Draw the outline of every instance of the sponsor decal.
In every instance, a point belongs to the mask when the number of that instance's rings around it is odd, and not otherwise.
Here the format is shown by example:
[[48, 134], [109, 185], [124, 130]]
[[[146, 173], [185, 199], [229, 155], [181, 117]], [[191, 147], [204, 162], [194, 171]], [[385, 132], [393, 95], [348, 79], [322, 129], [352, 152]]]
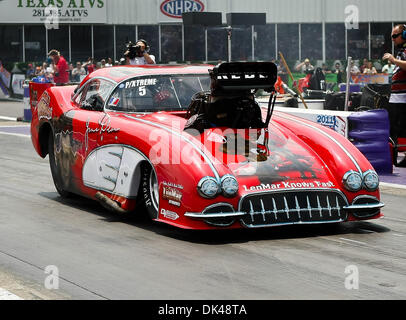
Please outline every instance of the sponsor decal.
[[256, 191], [269, 190], [292, 189], [297, 189], [320, 188], [330, 188], [335, 187], [334, 183], [330, 181], [324, 182], [323, 182], [315, 180], [314, 181], [310, 181], [294, 182], [284, 181], [280, 183], [264, 184], [264, 183], [260, 185], [247, 187], [249, 186], [243, 185], [244, 192], [245, 191]]
[[38, 116], [39, 120], [44, 119], [51, 120], [52, 118], [52, 108], [49, 107], [50, 102], [50, 98], [47, 92], [44, 92], [37, 106], [38, 112]]
[[191, 12], [203, 12], [205, 8], [203, 3], [198, 0], [166, 0], [162, 2], [160, 7], [160, 11], [165, 15], [172, 18], [182, 19], [182, 13]]
[[143, 86], [155, 86], [157, 82], [157, 81], [156, 77], [155, 79], [143, 79], [133, 80], [125, 82], [125, 89], [138, 87]]
[[164, 181], [163, 184], [165, 186], [176, 188], [183, 190], [185, 188], [182, 185], [173, 183], [172, 182], [168, 182]]
[[34, 108], [36, 108], [36, 107], [38, 103], [38, 91], [31, 88], [31, 91], [30, 96], [32, 101], [31, 103]]
[[175, 212], [168, 210], [162, 208], [161, 211], [161, 215], [162, 215], [166, 218], [172, 220], [177, 220], [179, 217], [179, 215]]
[[317, 115], [317, 123], [330, 128], [339, 133], [345, 136], [346, 132], [346, 124], [345, 120], [341, 117], [332, 115]]
[[114, 97], [113, 96], [110, 100], [108, 105], [111, 106], [117, 106], [120, 101], [120, 98]]
[[108, 115], [104, 116], [104, 114], [101, 119], [100, 119], [98, 123], [98, 127], [94, 129], [90, 128], [90, 119], [89, 117], [86, 123], [85, 141], [85, 145], [86, 151], [88, 150], [89, 134], [94, 133], [99, 133], [102, 137], [103, 133], [109, 133], [107, 134], [118, 132], [120, 131], [120, 128], [114, 128], [110, 126], [111, 120], [110, 116]]
[[181, 201], [183, 194], [176, 188], [165, 186], [163, 188], [163, 192], [162, 196], [164, 200], [165, 199], [168, 200], [170, 204], [180, 207], [181, 205]]

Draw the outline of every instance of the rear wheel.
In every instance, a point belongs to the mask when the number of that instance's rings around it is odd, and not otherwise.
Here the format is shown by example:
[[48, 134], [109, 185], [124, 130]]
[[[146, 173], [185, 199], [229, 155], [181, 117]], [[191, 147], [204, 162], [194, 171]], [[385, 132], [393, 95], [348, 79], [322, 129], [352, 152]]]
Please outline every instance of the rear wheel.
[[49, 135], [48, 142], [48, 150], [50, 167], [53, 180], [56, 189], [60, 196], [65, 198], [70, 196], [71, 195], [68, 191], [64, 190], [62, 186], [63, 186], [62, 180], [59, 172], [58, 171], [55, 156], [55, 147], [53, 135], [52, 131]]
[[148, 163], [142, 163], [142, 175], [141, 188], [143, 199], [147, 212], [151, 219], [158, 219], [159, 201], [159, 187], [157, 178], [155, 172], [152, 168]]

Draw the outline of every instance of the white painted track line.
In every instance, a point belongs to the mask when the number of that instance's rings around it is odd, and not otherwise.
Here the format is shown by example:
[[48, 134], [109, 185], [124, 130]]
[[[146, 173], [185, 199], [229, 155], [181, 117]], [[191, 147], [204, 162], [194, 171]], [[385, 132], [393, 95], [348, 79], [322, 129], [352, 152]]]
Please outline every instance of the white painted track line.
[[390, 183], [380, 182], [380, 186], [394, 188], [402, 189], [406, 190], [406, 186], [405, 185], [395, 184]]
[[22, 134], [15, 133], [3, 132], [0, 131], [0, 134], [5, 135], [15, 136], [19, 137], [30, 138], [32, 137], [30, 135]]
[[0, 300], [23, 300], [22, 298], [2, 288], [0, 288]]
[[0, 116], [0, 120], [11, 121], [17, 121], [17, 118], [13, 117]]

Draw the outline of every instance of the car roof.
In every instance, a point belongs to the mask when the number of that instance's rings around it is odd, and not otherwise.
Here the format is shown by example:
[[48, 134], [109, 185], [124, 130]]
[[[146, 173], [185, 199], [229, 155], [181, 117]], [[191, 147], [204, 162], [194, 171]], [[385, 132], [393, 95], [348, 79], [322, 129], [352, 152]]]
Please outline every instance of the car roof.
[[158, 75], [175, 74], [208, 74], [208, 70], [213, 69], [214, 65], [210, 65], [157, 65], [121, 66], [109, 67], [100, 69], [93, 72], [86, 77], [82, 82], [82, 84], [93, 78], [107, 78], [115, 81], [120, 82], [133, 77], [138, 76]]

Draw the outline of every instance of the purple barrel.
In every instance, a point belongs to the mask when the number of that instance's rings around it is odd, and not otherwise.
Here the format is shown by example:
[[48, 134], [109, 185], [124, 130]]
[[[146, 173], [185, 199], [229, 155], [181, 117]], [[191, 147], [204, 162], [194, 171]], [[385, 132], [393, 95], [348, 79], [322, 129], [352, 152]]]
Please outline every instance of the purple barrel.
[[369, 111], [353, 113], [349, 117], [349, 132], [348, 137], [352, 142], [364, 155], [370, 162], [378, 174], [381, 173], [392, 173], [393, 171], [392, 158], [389, 145], [389, 131], [390, 129], [388, 113], [386, 109], [378, 109]]

